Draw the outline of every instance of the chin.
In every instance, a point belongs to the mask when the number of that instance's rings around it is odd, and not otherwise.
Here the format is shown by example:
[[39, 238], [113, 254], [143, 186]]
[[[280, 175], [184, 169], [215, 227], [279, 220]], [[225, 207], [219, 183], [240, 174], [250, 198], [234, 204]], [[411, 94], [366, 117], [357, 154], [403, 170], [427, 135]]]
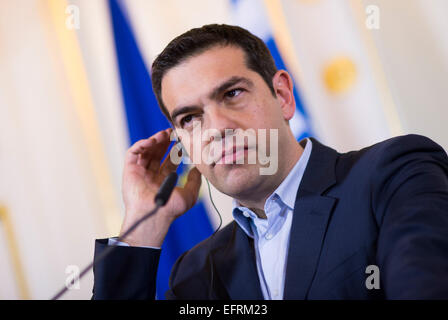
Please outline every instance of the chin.
[[214, 168], [215, 174], [215, 187], [222, 192], [232, 197], [235, 197], [242, 194], [252, 190], [258, 185], [263, 177], [259, 174], [259, 170], [258, 166], [254, 165], [238, 165], [218, 165]]

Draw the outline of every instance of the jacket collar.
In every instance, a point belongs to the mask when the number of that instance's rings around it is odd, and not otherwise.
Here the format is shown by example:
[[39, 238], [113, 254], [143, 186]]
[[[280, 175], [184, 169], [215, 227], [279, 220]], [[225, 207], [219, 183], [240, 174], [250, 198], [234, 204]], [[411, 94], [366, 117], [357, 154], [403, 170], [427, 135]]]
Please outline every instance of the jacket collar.
[[308, 165], [306, 169], [296, 197], [292, 224], [291, 229], [286, 271], [284, 299], [306, 299], [314, 277], [320, 255], [321, 250], [330, 216], [337, 199], [325, 195], [325, 191], [336, 183], [336, 175], [335, 171], [338, 154], [335, 150], [325, 146], [312, 137], [313, 148]]

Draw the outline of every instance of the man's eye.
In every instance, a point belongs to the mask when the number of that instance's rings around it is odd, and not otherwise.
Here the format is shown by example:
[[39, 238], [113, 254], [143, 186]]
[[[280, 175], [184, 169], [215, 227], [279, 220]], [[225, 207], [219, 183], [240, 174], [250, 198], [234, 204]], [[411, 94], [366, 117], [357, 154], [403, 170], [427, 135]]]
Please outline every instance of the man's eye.
[[185, 125], [187, 123], [191, 122], [193, 118], [193, 115], [188, 115], [184, 117], [183, 117], [180, 122], [181, 126]]
[[226, 92], [225, 95], [226, 98], [233, 98], [239, 95], [243, 90], [239, 88], [235, 88], [237, 89], [233, 89]]

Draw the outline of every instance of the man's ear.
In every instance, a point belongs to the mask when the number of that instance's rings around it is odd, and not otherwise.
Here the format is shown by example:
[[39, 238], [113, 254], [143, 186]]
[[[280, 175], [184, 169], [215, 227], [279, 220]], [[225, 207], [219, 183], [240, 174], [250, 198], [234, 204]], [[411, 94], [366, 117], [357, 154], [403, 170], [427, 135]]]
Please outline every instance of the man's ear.
[[292, 118], [295, 112], [296, 106], [293, 91], [293, 83], [292, 79], [288, 73], [284, 70], [280, 70], [276, 72], [273, 78], [273, 87], [277, 98], [280, 104], [282, 111], [284, 119], [288, 121]]

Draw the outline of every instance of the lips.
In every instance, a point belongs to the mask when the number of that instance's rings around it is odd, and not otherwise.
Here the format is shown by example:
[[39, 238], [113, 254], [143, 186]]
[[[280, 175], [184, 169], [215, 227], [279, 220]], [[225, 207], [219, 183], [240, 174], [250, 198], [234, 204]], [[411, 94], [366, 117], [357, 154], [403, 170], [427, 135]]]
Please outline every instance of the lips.
[[212, 165], [213, 167], [217, 164], [235, 164], [237, 159], [242, 156], [243, 156], [246, 151], [249, 150], [249, 147], [245, 145], [241, 145], [243, 146], [236, 146], [230, 147], [225, 150], [222, 151], [220, 155], [216, 155], [213, 160]]
[[234, 147], [224, 151], [223, 150], [221, 158], [218, 162], [218, 163], [227, 164], [236, 163], [237, 156], [238, 157], [239, 157], [243, 154], [245, 150], [248, 150], [248, 147], [244, 146], [234, 146]]

